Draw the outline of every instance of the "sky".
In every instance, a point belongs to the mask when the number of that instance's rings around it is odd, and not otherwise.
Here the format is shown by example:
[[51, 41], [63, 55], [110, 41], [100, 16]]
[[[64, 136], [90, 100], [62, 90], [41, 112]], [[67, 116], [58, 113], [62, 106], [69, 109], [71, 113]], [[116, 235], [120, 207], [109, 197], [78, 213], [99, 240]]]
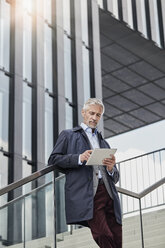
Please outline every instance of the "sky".
[[111, 147], [112, 148], [117, 148], [117, 151], [116, 156], [117, 162], [140, 155], [145, 153], [154, 151], [163, 148], [165, 148], [165, 120], [152, 124], [146, 126], [123, 134], [112, 137], [108, 139], [107, 140]]

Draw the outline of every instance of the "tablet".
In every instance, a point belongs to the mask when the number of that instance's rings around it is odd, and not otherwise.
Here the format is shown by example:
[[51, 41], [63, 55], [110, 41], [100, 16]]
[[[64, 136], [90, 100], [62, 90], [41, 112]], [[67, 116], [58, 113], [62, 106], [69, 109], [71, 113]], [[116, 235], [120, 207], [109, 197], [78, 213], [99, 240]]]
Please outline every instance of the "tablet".
[[90, 156], [90, 157], [87, 162], [86, 165], [103, 165], [102, 162], [105, 158], [109, 158], [111, 156], [109, 155], [114, 155], [117, 150], [116, 148], [111, 149], [107, 148], [97, 148], [93, 150]]

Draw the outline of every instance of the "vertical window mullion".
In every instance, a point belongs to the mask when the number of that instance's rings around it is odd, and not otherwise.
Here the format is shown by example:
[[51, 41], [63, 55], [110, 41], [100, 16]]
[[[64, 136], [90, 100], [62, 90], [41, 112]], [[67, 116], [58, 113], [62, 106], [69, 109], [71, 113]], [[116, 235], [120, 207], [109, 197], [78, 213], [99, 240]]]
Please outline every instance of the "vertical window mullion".
[[158, 19], [159, 26], [160, 40], [160, 44], [162, 48], [165, 48], [164, 39], [164, 35], [163, 22], [162, 7], [162, 5], [161, 0], [157, 0], [157, 5]]
[[122, 0], [118, 0], [118, 12], [119, 20], [122, 21], [123, 21], [123, 7]]
[[146, 19], [146, 23], [147, 33], [147, 37], [150, 41], [151, 39], [151, 28], [150, 15], [149, 4], [149, 0], [145, 0], [145, 5]]
[[[91, 1], [88, 1], [88, 25], [89, 47], [90, 47], [89, 54], [89, 66], [90, 82], [90, 95], [91, 97], [95, 97], [95, 92], [94, 75], [94, 66], [93, 49], [93, 29], [92, 12], [92, 8]], [[106, 7], [107, 9], [107, 4]]]
[[103, 0], [103, 6], [104, 10], [108, 11], [107, 10], [107, 0]]
[[137, 25], [137, 11], [136, 4], [136, 0], [132, 0], [132, 10], [133, 22], [133, 26], [134, 30], [138, 31], [137, 30], [138, 28]]
[[78, 117], [77, 100], [77, 75], [76, 58], [76, 53], [75, 42], [76, 44], [75, 37], [75, 9], [74, 0], [70, 0], [70, 9], [71, 27], [71, 38], [72, 36], [71, 43], [71, 61], [72, 79], [72, 93], [73, 111], [73, 126], [77, 126], [78, 124]]
[[56, 22], [56, 0], [52, 0], [52, 4], [51, 5], [52, 9], [51, 13], [52, 31], [52, 68], [53, 68], [52, 73], [53, 91], [53, 95], [54, 93], [55, 97], [53, 101], [53, 145], [54, 145], [58, 137], [58, 96], [57, 98], [58, 92], [57, 74], [57, 40], [56, 33], [57, 35]]

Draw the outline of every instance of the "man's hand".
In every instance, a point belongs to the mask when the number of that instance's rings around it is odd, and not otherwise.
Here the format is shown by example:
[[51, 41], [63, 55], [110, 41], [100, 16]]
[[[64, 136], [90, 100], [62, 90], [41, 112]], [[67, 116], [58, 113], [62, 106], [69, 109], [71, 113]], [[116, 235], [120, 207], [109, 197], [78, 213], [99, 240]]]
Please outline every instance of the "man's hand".
[[111, 155], [110, 158], [105, 158], [103, 161], [103, 165], [106, 165], [108, 171], [112, 172], [113, 168], [116, 163], [116, 159], [114, 155]]
[[80, 154], [80, 160], [83, 164], [84, 161], [88, 161], [89, 158], [91, 153], [92, 153], [92, 150], [86, 150], [84, 153]]

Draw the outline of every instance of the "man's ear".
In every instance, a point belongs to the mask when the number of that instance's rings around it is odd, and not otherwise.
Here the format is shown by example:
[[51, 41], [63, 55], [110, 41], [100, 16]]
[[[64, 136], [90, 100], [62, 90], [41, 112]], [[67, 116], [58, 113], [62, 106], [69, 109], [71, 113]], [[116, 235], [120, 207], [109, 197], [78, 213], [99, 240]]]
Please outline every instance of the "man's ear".
[[82, 109], [81, 112], [82, 117], [84, 117], [85, 111], [86, 110]]

